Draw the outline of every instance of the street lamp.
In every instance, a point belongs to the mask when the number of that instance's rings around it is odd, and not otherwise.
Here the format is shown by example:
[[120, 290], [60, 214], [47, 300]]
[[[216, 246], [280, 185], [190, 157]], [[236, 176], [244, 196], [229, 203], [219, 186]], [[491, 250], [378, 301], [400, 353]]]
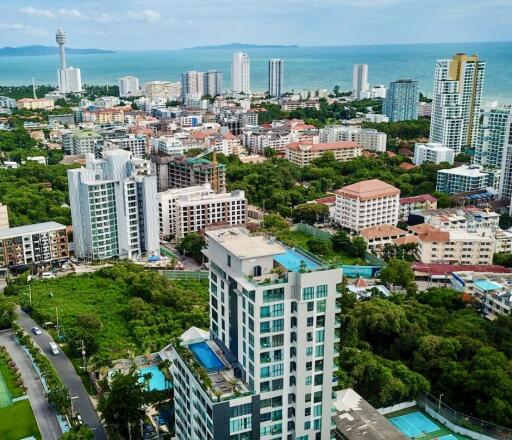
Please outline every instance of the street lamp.
[[438, 410], [440, 414], [441, 411], [442, 397], [445, 395], [442, 393], [439, 395], [438, 406]]

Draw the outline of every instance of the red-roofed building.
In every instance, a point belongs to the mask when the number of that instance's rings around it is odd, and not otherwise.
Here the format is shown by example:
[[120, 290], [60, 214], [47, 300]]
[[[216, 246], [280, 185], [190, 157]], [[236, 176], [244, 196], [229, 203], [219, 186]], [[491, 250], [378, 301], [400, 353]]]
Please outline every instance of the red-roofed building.
[[402, 162], [399, 167], [404, 170], [407, 171], [411, 170], [417, 167], [416, 166], [416, 165], [406, 162]]
[[327, 151], [333, 151], [336, 161], [346, 161], [351, 160], [362, 155], [363, 149], [359, 144], [351, 141], [339, 141], [335, 142], [321, 143], [297, 142], [293, 142], [284, 147], [286, 159], [298, 166], [303, 166], [307, 165], [312, 161], [320, 157]]
[[437, 199], [429, 194], [425, 194], [417, 196], [402, 198], [399, 201], [400, 205], [399, 212], [399, 219], [406, 222], [412, 210], [429, 210], [437, 208]]

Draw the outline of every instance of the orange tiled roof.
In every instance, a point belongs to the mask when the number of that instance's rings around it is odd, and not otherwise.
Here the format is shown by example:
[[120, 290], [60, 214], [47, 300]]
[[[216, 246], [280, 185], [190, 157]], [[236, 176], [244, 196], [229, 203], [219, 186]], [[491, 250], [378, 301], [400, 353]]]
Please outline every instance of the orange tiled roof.
[[373, 239], [398, 235], [399, 236], [407, 234], [405, 231], [393, 225], [389, 224], [384, 224], [382, 225], [378, 225], [365, 228], [360, 231], [360, 235], [364, 237], [365, 239], [369, 240]]
[[378, 179], [372, 179], [370, 180], [361, 181], [351, 185], [346, 186], [338, 190], [336, 194], [351, 198], [358, 198], [362, 200], [368, 200], [382, 197], [399, 195], [401, 190], [389, 184]]

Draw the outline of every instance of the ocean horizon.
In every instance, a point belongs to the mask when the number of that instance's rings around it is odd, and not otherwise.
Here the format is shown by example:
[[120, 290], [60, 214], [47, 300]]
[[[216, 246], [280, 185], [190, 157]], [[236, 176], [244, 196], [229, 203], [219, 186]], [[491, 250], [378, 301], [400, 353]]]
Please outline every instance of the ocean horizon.
[[[254, 48], [243, 49], [251, 58], [251, 87], [253, 91], [265, 91], [267, 87], [267, 61], [271, 58], [282, 58], [284, 62], [284, 87], [286, 91], [318, 88], [331, 90], [338, 84], [343, 92], [351, 89], [353, 63], [368, 63], [370, 85], [389, 85], [390, 81], [405, 78], [411, 78], [420, 81], [420, 89], [425, 95], [431, 96], [434, 67], [436, 59], [449, 58], [458, 52], [475, 53], [487, 63], [483, 102], [490, 101], [512, 104], [512, 42], [488, 42], [482, 43], [389, 44], [381, 45]], [[83, 84], [117, 84], [118, 78], [125, 75], [137, 76], [142, 83], [153, 80], [179, 81], [181, 73], [190, 70], [205, 70], [216, 69], [224, 72], [224, 86], [229, 89], [232, 49], [179, 49], [175, 50], [121, 51], [101, 54], [67, 54], [68, 65], [81, 68]], [[30, 85], [33, 77], [36, 84], [57, 84], [56, 71], [59, 64], [58, 55], [0, 57], [0, 85]]]

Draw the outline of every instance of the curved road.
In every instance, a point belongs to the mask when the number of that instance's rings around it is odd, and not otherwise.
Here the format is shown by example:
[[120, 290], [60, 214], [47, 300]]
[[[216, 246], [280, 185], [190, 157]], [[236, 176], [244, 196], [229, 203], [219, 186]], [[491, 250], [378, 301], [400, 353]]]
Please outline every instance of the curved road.
[[74, 367], [65, 354], [61, 350], [58, 356], [52, 355], [49, 350], [49, 342], [54, 340], [47, 332], [43, 330], [41, 335], [34, 335], [31, 331], [31, 327], [39, 326], [28, 314], [17, 308], [18, 322], [33, 339], [47, 356], [55, 368], [64, 384], [69, 388], [72, 397], [77, 397], [72, 402], [74, 411], [80, 413], [84, 424], [88, 425], [95, 432], [95, 439], [100, 440], [106, 440], [107, 436], [88, 394], [80, 378], [76, 372]]
[[27, 390], [27, 394], [43, 440], [56, 440], [60, 438], [62, 434], [61, 429], [56, 418], [57, 415], [46, 399], [44, 391], [38, 376], [29, 359], [16, 342], [13, 332], [9, 330], [0, 332], [0, 344], [6, 347], [12, 359], [18, 367]]

